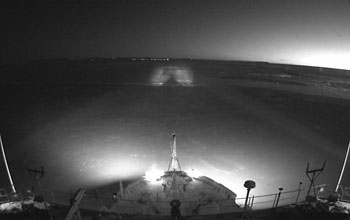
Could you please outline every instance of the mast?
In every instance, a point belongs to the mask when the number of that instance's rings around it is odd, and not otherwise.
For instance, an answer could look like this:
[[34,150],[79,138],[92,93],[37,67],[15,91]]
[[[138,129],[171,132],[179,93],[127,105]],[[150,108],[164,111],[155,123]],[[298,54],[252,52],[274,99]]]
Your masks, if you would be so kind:
[[7,162],[5,153],[2,141],[1,134],[0,135],[0,142],[2,153],[4,159],[5,165],[8,175],[12,190],[14,194],[16,194],[16,190],[14,185],[12,179],[9,168]]
[[337,192],[340,185],[341,180],[343,175],[343,171],[344,172],[348,157],[349,153],[350,145],[350,140],[349,142],[346,154],[343,165],[338,181],[337,186],[336,184],[335,192]]
[[171,160],[168,167],[168,171],[181,171],[181,168],[177,157],[176,148],[176,136],[175,132],[172,134],[173,140],[171,148],[172,151]]

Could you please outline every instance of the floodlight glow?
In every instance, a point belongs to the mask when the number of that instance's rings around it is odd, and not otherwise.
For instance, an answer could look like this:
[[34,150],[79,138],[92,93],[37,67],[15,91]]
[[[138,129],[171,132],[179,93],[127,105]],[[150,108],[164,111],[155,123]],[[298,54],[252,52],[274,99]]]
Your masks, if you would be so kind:
[[162,170],[158,169],[157,169],[156,165],[152,165],[152,167],[148,170],[145,172],[145,174],[144,178],[148,181],[152,183],[155,183],[160,180],[161,176],[165,173]]
[[167,66],[169,67],[157,67],[152,73],[150,81],[152,85],[159,86],[165,85],[168,82],[170,82],[172,78],[177,85],[188,86],[192,85],[193,81],[193,76],[192,72],[189,68],[185,67],[171,66]]
[[151,83],[154,85],[163,85],[165,82],[169,80],[171,76],[168,74],[164,74],[164,69],[162,68],[156,68],[153,72],[151,78]]

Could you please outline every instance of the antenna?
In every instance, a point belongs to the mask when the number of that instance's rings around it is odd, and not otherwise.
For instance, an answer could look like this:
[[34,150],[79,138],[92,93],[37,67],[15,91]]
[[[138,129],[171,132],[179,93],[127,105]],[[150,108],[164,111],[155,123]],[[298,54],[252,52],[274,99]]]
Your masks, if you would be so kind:
[[36,178],[37,184],[39,186],[40,190],[42,190],[40,180],[44,175],[44,170],[43,166],[41,166],[41,170],[31,169],[27,167],[26,168],[28,172],[28,173],[32,173],[34,174]]
[[174,131],[172,134],[173,140],[171,148],[172,153],[170,162],[168,167],[168,171],[177,171],[177,170],[181,171],[181,169],[179,161],[177,157],[176,148],[176,135]]
[[44,200],[44,204],[45,208],[49,215],[51,220],[53,220],[53,217],[51,212],[48,208],[46,203],[47,201],[44,194],[45,194],[45,193],[42,188],[40,180],[44,175],[44,170],[43,166],[41,166],[41,170],[32,169],[27,167],[26,168],[29,174],[33,173],[35,175],[37,184],[42,194],[43,200]]
[[313,188],[314,194],[316,197],[316,193],[315,186],[314,182],[316,179],[321,173],[323,171],[326,164],[326,160],[325,160],[321,168],[319,169],[309,170],[309,162],[308,162],[306,171],[306,175],[307,175],[310,181],[310,185],[307,193],[307,196],[309,196],[312,186]]
[[6,157],[2,141],[1,134],[0,135],[0,143],[3,156],[4,160],[4,161],[8,175],[11,187],[14,194],[16,194],[16,190],[14,184],[12,180],[11,174],[8,166]]
[[337,186],[336,184],[335,192],[337,192],[340,185],[341,180],[343,175],[343,171],[344,172],[348,157],[350,148],[350,140],[349,143],[346,154],[343,165],[338,181]]

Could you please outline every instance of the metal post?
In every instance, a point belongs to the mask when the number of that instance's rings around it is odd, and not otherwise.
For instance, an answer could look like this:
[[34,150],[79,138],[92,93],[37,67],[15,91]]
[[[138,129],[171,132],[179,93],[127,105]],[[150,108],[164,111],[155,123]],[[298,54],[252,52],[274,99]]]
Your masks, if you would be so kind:
[[252,180],[247,180],[246,182],[245,180],[244,187],[247,188],[247,193],[244,207],[243,214],[241,218],[242,219],[244,219],[246,216],[249,220],[251,218],[249,217],[247,212],[246,211],[247,203],[249,198],[249,194],[250,190],[256,187],[256,183]]
[[122,198],[123,200],[125,196],[124,192],[124,189],[123,184],[121,179],[119,182],[119,191]]
[[307,194],[308,197],[310,194],[311,188],[314,187],[314,181],[313,181],[315,178],[315,173],[312,173],[312,178],[310,178],[310,183],[309,188]]
[[298,192],[295,203],[296,205],[298,201],[300,195],[302,182],[299,182]]
[[251,204],[250,203],[251,210],[253,208],[254,198],[254,194],[252,197]]
[[[314,185],[315,180],[322,172],[323,171],[326,164],[326,162],[325,160],[321,168],[319,169],[309,170],[309,162],[307,165],[306,174],[310,181],[309,189],[308,190],[306,198],[307,197],[310,195],[311,188],[313,188],[315,198],[317,197],[315,187],[315,183]],[[310,172],[312,175],[312,177],[309,176]]]
[[277,197],[277,193],[276,192],[275,197],[273,203],[272,209],[273,207],[274,209],[276,201]]
[[283,188],[279,188],[279,191],[277,199],[275,206],[276,209],[278,206],[279,201],[281,193],[283,190]]
[[44,174],[44,170],[43,166],[41,166],[41,170],[31,169],[27,167],[27,171],[30,173],[33,173],[35,175],[36,181],[43,198],[44,202],[44,204],[45,208],[49,215],[51,220],[53,219],[53,216],[51,212],[46,203],[47,202],[46,198],[45,193],[41,185],[40,179],[42,178]]
[[51,220],[53,219],[53,217],[50,210],[49,209],[46,203],[47,202],[46,198],[45,193],[42,188],[40,181],[40,177],[37,175],[36,174],[36,178],[38,186],[42,194],[42,195],[44,202],[44,206],[47,211],[49,215]]
[[84,189],[79,189],[73,199],[71,201],[73,202],[70,204],[70,208],[65,218],[65,220],[70,220],[78,218],[80,220],[82,219],[80,214],[79,207],[80,204],[83,198],[85,191]]
[[249,196],[250,188],[247,188],[247,192],[246,197],[244,208],[244,213],[246,210],[246,208]]
[[7,162],[5,153],[2,141],[1,134],[0,135],[0,143],[1,147],[4,160],[5,164],[9,179],[12,190],[14,194],[16,194],[16,190],[13,182],[12,179],[9,168]]
[[349,142],[346,154],[343,165],[338,181],[337,186],[336,184],[335,192],[337,192],[343,175],[343,171],[344,172],[348,157],[349,153],[350,145],[350,140]]

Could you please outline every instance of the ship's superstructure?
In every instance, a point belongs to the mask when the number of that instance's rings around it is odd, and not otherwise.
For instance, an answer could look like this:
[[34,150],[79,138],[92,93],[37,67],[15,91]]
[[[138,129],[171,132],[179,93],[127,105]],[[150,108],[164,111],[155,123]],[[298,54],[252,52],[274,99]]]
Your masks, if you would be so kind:
[[[118,189],[119,193],[113,193],[111,190],[109,199],[104,198],[99,199],[99,204],[96,208],[92,203],[93,198],[89,202],[89,196],[85,197],[81,204],[81,208],[93,209],[98,210],[104,209],[106,211],[114,213],[142,215],[170,215],[174,207],[174,203],[183,216],[219,214],[237,212],[243,210],[235,203],[236,194],[224,186],[205,176],[196,177],[190,176],[182,170],[177,155],[176,136],[174,132],[172,135],[171,154],[171,159],[167,171],[154,180],[149,180],[144,177],[131,183],[124,188],[120,185],[116,184],[106,187],[109,189]],[[105,191],[107,190],[97,189],[99,191]]]

